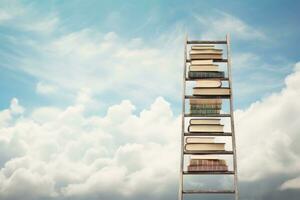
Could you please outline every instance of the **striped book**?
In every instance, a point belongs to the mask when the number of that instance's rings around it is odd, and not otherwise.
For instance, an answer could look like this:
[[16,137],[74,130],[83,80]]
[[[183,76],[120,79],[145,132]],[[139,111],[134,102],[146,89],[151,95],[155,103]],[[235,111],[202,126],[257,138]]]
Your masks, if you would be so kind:
[[225,77],[225,73],[222,71],[206,71],[208,72],[200,71],[189,71],[188,74],[189,78],[223,78]]
[[214,109],[221,109],[222,105],[221,103],[219,104],[200,104],[196,105],[192,104],[190,106],[190,110],[198,110],[207,109],[205,110]]
[[220,114],[220,109],[202,109],[198,110],[192,109],[190,111],[190,115],[199,116],[197,115],[201,116],[205,116],[216,115]]
[[224,172],[228,171],[228,166],[226,165],[212,165],[214,166],[208,165],[203,165],[197,166],[189,165],[188,167],[188,171],[194,172],[195,171],[220,171]]

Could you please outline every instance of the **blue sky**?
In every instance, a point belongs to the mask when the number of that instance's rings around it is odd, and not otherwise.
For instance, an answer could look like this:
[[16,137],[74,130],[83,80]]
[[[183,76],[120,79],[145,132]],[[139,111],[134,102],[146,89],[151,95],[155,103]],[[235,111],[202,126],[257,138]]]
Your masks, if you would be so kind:
[[[179,149],[184,39],[187,34],[190,39],[220,40],[230,33],[232,46],[233,85],[237,135],[239,173],[242,199],[298,199],[300,192],[299,125],[300,99],[299,26],[299,2],[291,1],[225,1],[140,1],[18,1],[0,0],[0,188],[0,199],[53,199],[57,200],[78,199],[159,199],[173,199],[177,197],[179,161]],[[226,179],[219,179],[219,184],[226,184]]]
[[[256,82],[255,87],[259,90],[244,95],[239,98],[238,93],[235,102],[237,108],[242,108],[272,92],[280,90],[283,86],[284,77],[292,71],[292,64],[297,61],[297,55],[300,48],[296,45],[299,41],[298,33],[299,29],[298,22],[297,3],[291,1],[285,2],[284,6],[278,1],[263,1],[256,5],[253,1],[239,2],[230,1],[225,4],[218,1],[193,1],[187,4],[182,1],[129,1],[125,3],[121,1],[102,2],[96,1],[91,1],[83,3],[79,1],[52,1],[48,2],[32,1],[20,1],[19,3],[28,10],[25,16],[17,16],[11,21],[2,20],[1,33],[1,77],[1,81],[2,99],[1,108],[5,108],[12,97],[18,97],[24,105],[33,106],[37,104],[50,104],[53,100],[39,96],[35,92],[35,86],[39,78],[24,72],[19,59],[33,59],[44,56],[39,50],[29,47],[26,41],[31,41],[39,45],[52,41],[67,34],[85,29],[90,29],[98,33],[116,32],[124,41],[136,38],[141,38],[146,46],[159,46],[157,39],[162,34],[166,35],[173,33],[176,28],[196,39],[209,27],[201,25],[196,16],[212,18],[212,21],[217,20],[225,13],[243,22],[252,29],[261,33],[264,38],[255,38],[249,39],[234,37],[237,30],[232,30],[232,54],[250,53],[260,57],[255,64],[240,63],[250,65],[246,68],[237,64],[233,56],[233,65],[236,90],[244,90],[251,87],[252,81]],[[20,24],[25,23],[36,26],[30,23],[39,18],[50,21],[55,27],[47,33],[22,27]],[[163,92],[159,94],[172,102],[175,110],[181,100],[175,96],[165,95]],[[105,94],[100,95],[100,98],[106,98],[114,102],[121,101],[120,96]],[[182,63],[178,63],[174,68],[181,70]],[[182,53],[183,49],[177,48],[178,54]],[[11,7],[2,2],[2,7]],[[126,97],[132,99],[129,95],[124,94],[122,98]],[[216,35],[225,37],[223,33]],[[240,27],[232,27],[232,29],[237,29]],[[172,41],[168,41],[167,46]],[[18,42],[11,39],[15,38]],[[97,67],[104,68],[102,65]]]

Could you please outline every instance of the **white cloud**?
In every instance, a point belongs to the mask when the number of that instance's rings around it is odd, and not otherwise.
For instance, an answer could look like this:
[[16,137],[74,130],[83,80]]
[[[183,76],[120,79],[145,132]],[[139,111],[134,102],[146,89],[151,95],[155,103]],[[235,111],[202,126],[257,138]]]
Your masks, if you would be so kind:
[[272,174],[281,173],[299,173],[300,165],[300,160],[298,156],[300,150],[297,146],[297,142],[300,139],[297,131],[300,127],[298,125],[300,124],[298,116],[300,112],[299,95],[299,88],[300,78],[299,63],[296,63],[295,72],[287,77],[285,81],[286,85],[281,92],[272,94],[272,95],[252,104],[248,109],[236,111],[238,140],[240,173],[242,180],[255,180],[266,177]]
[[26,31],[33,32],[41,34],[46,34],[50,33],[55,30],[55,29],[59,23],[59,17],[54,13],[47,14],[43,13],[39,13],[37,9],[34,9],[31,5],[22,3],[22,2],[14,0],[1,0],[0,17],[0,25],[9,26],[13,27],[20,31]]
[[235,38],[243,40],[247,40],[251,39],[256,40],[256,39],[263,40],[267,39],[263,32],[251,26],[245,22],[238,18],[234,16],[224,12],[218,11],[214,15],[206,17],[198,15],[195,15],[195,17],[201,24],[203,28],[202,31],[203,31],[202,38],[207,39],[214,39],[218,38],[222,39],[228,33],[232,34],[232,38]]
[[[7,146],[7,155],[11,151],[20,151],[18,157],[9,157],[0,171],[0,199],[19,199],[22,192],[29,199],[53,197],[63,198],[84,197],[96,198],[100,195],[109,195],[113,192],[117,197],[130,199],[142,194],[147,194],[151,189],[156,198],[166,193],[177,179],[178,161],[179,154],[173,153],[178,151],[179,119],[174,117],[168,103],[162,98],[157,98],[150,108],[141,111],[140,115],[133,114],[135,106],[128,100],[124,100],[120,104],[111,106],[108,110],[106,116],[102,117],[93,115],[85,116],[86,104],[91,98],[87,92],[83,95],[79,93],[73,105],[63,109],[52,107],[45,107],[37,108],[31,113],[26,113],[26,117],[22,116],[13,121],[9,125],[0,127],[1,136],[0,142],[3,146]],[[15,98],[11,103],[16,111],[17,101]],[[5,156],[1,153],[0,157]]]
[[280,187],[279,189],[281,190],[294,189],[300,189],[300,177],[296,177],[298,178],[294,178],[284,182]]
[[53,85],[41,82],[38,82],[36,86],[36,92],[40,94],[46,95],[50,95],[56,93],[58,89]]
[[[180,84],[182,68],[182,51],[178,51],[183,43],[176,38],[171,42],[167,42],[162,48],[160,44],[145,44],[141,38],[134,38],[130,40],[126,40],[121,38],[114,32],[103,34],[94,30],[85,29],[79,31],[64,35],[53,40],[43,45],[32,44],[32,48],[43,54],[33,59],[28,58],[20,59],[23,67],[19,69],[36,77],[41,81],[37,86],[37,92],[44,94],[54,92],[55,88],[47,83],[51,83],[60,89],[60,92],[72,94],[83,88],[90,88],[93,93],[97,96],[109,93],[116,98],[121,99],[129,97],[136,102],[150,103],[149,100],[161,95],[170,96],[181,95],[177,88],[180,88]],[[144,95],[145,90],[148,94]],[[157,40],[160,42],[163,38]]]
[[[78,93],[78,98],[74,100],[74,104],[64,109],[49,107],[36,108],[24,118],[16,98],[12,101],[11,108],[1,112],[13,116],[14,120],[4,117],[7,122],[0,129],[1,134],[0,141],[2,146],[6,146],[5,163],[0,172],[1,182],[0,186],[2,199],[19,199],[12,193],[19,190],[19,185],[15,183],[21,180],[28,185],[27,191],[32,199],[40,197],[79,198],[89,198],[108,197],[114,188],[114,198],[136,199],[141,195],[145,196],[151,191],[152,197],[156,199],[167,194],[172,190],[176,191],[176,181],[178,176],[180,117],[173,115],[169,103],[161,97],[157,98],[149,108],[135,114],[135,106],[128,100],[124,100],[119,104],[110,106],[105,116],[86,115],[87,106],[92,98],[89,90],[84,90]],[[274,174],[283,173],[290,174],[299,173],[300,162],[298,156],[300,150],[297,144],[299,138],[297,133],[299,122],[298,117],[300,105],[298,105],[300,76],[299,64],[296,64],[295,72],[286,78],[286,87],[281,91],[251,105],[248,109],[236,111],[236,118],[240,179],[244,181],[253,181],[262,179]],[[282,189],[296,187],[297,181],[290,180],[283,185]],[[12,110],[19,114],[12,115]],[[18,155],[17,159],[14,155]]]

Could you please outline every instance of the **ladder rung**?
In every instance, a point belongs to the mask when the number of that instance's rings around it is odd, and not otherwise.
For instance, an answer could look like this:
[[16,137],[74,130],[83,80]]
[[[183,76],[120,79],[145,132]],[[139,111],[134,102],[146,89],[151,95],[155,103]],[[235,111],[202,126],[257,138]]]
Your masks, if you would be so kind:
[[211,41],[197,40],[191,40],[186,42],[188,43],[186,44],[227,44],[227,41],[225,40],[221,40],[217,41],[219,40]]
[[193,115],[189,114],[184,114],[184,117],[231,117],[231,114],[221,114],[207,115],[197,115],[191,114]]
[[236,173],[233,171],[183,171],[183,174],[186,175],[233,175]]
[[230,97],[230,95],[196,95],[198,96],[190,95],[185,95],[185,99],[208,99],[206,98],[213,99],[218,99],[216,98],[223,99],[229,99]]
[[225,193],[232,194],[236,192],[233,190],[183,190],[182,193],[187,194],[192,194],[205,193],[209,193],[207,194],[211,193],[214,194],[218,193],[225,194]]
[[186,132],[185,131],[184,136],[232,136],[232,133],[230,132],[212,132],[214,133],[208,132],[194,132],[192,133]]
[[[228,62],[228,59],[212,59],[214,63],[215,62]],[[191,60],[190,59],[186,59],[186,62],[190,62]],[[196,60],[200,60],[202,59],[198,59]],[[208,59],[204,59],[202,60],[206,60]]]
[[187,81],[191,81],[204,80],[202,79],[208,80],[206,79],[211,80],[212,79],[213,80],[217,80],[215,79],[223,81],[229,81],[229,78],[212,78],[208,77],[206,78],[188,78],[184,79]]
[[225,155],[229,154],[230,155],[234,153],[233,151],[184,151],[184,154],[197,155],[208,155],[212,154]]

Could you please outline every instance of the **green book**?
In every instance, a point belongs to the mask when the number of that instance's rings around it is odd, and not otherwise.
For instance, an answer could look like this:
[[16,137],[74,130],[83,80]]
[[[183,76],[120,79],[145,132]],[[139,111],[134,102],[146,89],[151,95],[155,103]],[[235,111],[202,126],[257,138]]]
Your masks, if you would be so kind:
[[223,104],[199,104],[195,105],[190,105],[190,109],[193,110],[208,109],[221,109],[222,105]]

